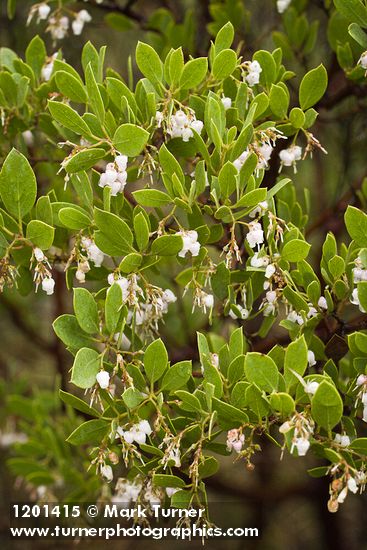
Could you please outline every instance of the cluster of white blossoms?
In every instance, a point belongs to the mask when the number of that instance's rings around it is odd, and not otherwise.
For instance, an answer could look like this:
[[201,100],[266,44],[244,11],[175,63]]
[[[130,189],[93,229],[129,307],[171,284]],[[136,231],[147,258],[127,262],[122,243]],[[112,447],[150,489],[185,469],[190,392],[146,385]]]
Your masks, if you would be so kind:
[[119,285],[122,291],[122,296],[123,302],[127,303],[132,306],[138,305],[139,301],[139,297],[143,297],[144,294],[142,289],[138,283],[138,275],[133,274],[129,277],[121,277],[120,275],[116,275],[116,273],[110,273],[107,279],[109,284],[112,285],[115,283]]
[[82,237],[81,242],[83,248],[87,254],[88,260],[92,261],[97,268],[101,267],[104,260],[104,254],[90,237]]
[[72,28],[74,35],[79,35],[82,33],[85,23],[87,23],[91,22],[92,18],[88,11],[84,9],[81,10],[75,14],[75,18],[72,23]]
[[283,434],[293,430],[292,444],[290,449],[291,455],[296,448],[298,456],[305,456],[310,446],[310,442],[309,440],[314,430],[314,423],[312,419],[305,416],[301,413],[296,413],[290,420],[283,423],[279,428],[279,432]]
[[[204,125],[202,121],[197,119],[193,111],[188,112],[187,114],[182,110],[178,110],[176,113],[170,116],[167,122],[166,131],[171,138],[182,138],[183,142],[188,142],[194,135],[193,130],[200,134],[201,134]],[[162,112],[158,111],[156,113],[156,118],[157,126],[160,128],[164,120],[164,116]]]
[[257,268],[266,267],[270,264],[270,259],[268,255],[260,253],[261,252],[256,252],[252,257],[251,255],[250,264],[251,266]]
[[229,311],[229,315],[232,319],[236,319],[240,318],[240,319],[244,320],[248,319],[249,315],[249,310],[243,305],[236,303],[234,306],[236,310],[235,312],[232,308]]
[[366,374],[362,374],[358,376],[356,383],[356,387],[358,390],[357,398],[355,404],[357,408],[358,405],[360,400],[363,406],[363,415],[362,420],[367,423],[367,376]]
[[245,440],[244,434],[239,430],[237,429],[232,429],[228,431],[226,445],[227,443],[227,450],[230,451],[234,450],[236,453],[240,453],[243,447]]
[[354,493],[355,495],[358,491],[358,487],[356,479],[350,476],[347,481],[347,483],[345,487],[341,490],[337,498],[337,502],[340,504],[344,502],[349,490],[350,492]]
[[[145,484],[138,478],[136,478],[132,481],[125,478],[118,478],[115,489],[115,495],[111,498],[111,502],[122,507],[127,507],[141,500],[150,505],[159,505],[162,499],[161,491],[157,488],[153,487],[151,483]],[[166,490],[167,496],[172,496],[168,494],[168,487]]]
[[364,52],[363,52],[359,59],[358,63],[363,69],[367,71],[367,51],[366,51]]
[[277,9],[280,14],[284,13],[288,8],[290,5],[292,0],[277,0]]
[[50,32],[51,36],[54,41],[64,39],[68,33],[69,27],[69,18],[64,15],[62,16],[58,15],[49,17],[48,21],[48,25],[46,30]]
[[248,223],[248,227],[249,231],[246,235],[246,239],[248,243],[251,248],[259,247],[260,245],[264,243],[264,233],[262,227],[260,223],[256,221]]
[[198,256],[200,249],[200,244],[198,240],[198,233],[194,230],[190,230],[186,231],[180,231],[175,234],[181,236],[183,242],[183,246],[177,256],[184,258],[189,251],[193,257]]
[[246,68],[248,71],[248,73],[245,78],[246,81],[251,87],[257,84],[259,84],[260,80],[260,73],[262,72],[262,68],[259,62],[255,60],[255,61],[245,63]]
[[52,276],[51,271],[51,267],[44,253],[39,247],[34,248],[31,260],[31,264],[35,259],[36,263],[34,276],[34,280],[36,287],[36,292],[37,292],[39,284],[41,284],[42,289],[47,295],[51,295],[54,293],[55,281]]
[[[256,170],[257,172],[262,169],[267,169],[268,165],[273,150],[273,146],[270,143],[265,142],[259,143],[254,146],[254,152],[258,155],[258,160]],[[233,161],[235,167],[239,172],[252,152],[248,149],[246,149],[238,158]]]
[[169,304],[176,302],[177,298],[173,292],[169,289],[165,289],[160,295],[156,296],[148,303],[140,303],[138,308],[136,308],[134,312],[129,310],[126,321],[130,325],[135,317],[135,326],[141,326],[145,325],[147,328],[152,327],[157,331],[158,329],[158,322],[162,319],[163,315],[167,313]]
[[125,155],[118,155],[113,162],[108,163],[106,167],[105,172],[101,174],[99,181],[99,186],[103,188],[108,186],[111,190],[111,196],[115,196],[119,193],[122,193],[125,187],[127,180],[127,167],[128,157]]
[[123,504],[127,506],[131,503],[135,503],[137,499],[143,488],[143,484],[138,480],[130,481],[124,478],[118,478],[115,489],[115,495],[111,498],[111,502],[118,504]]
[[296,162],[302,159],[302,148],[297,145],[292,145],[286,149],[284,149],[279,152],[279,157],[281,162],[280,171],[283,166],[293,166],[295,174],[297,170],[296,166]]
[[[176,302],[177,298],[171,289],[162,289],[158,287],[150,288],[145,298],[143,289],[138,285],[138,277],[133,274],[129,278],[121,276],[111,272],[108,276],[108,282],[111,286],[115,283],[119,285],[122,291],[122,301],[135,308],[128,311],[126,322],[130,324],[134,321],[135,326],[140,326],[145,325],[148,327],[153,326],[157,331],[158,327],[158,322],[162,319],[163,315],[167,313],[169,305]],[[119,340],[119,334],[115,339]],[[128,344],[125,339],[124,345]]]
[[[301,326],[305,324],[305,320],[310,319],[314,317],[320,313],[310,302],[308,304],[309,309],[307,313],[304,317],[291,308],[288,313],[287,320],[288,320]],[[328,309],[326,298],[323,296],[321,296],[318,301],[318,306],[322,312]]]
[[165,436],[162,443],[159,448],[166,446],[163,458],[161,459],[161,463],[164,467],[165,470],[167,466],[174,466],[178,468],[181,467],[181,458],[180,443],[180,439],[175,438],[171,436]]
[[[47,26],[46,31],[50,32],[53,40],[62,40],[67,34],[69,29],[70,23],[69,17],[61,12],[60,8],[55,9],[55,11],[51,12],[51,7],[46,1],[33,5],[30,9],[27,21],[28,25],[35,16],[38,24],[42,21],[47,21]],[[92,19],[92,18],[88,11],[83,9],[78,12],[72,12],[73,19],[71,26],[74,35],[79,36],[84,28],[85,23],[89,23]]]
[[[361,493],[365,488],[367,478],[364,471],[354,470],[353,475],[351,473],[352,468],[348,467],[344,473],[339,477],[334,478],[330,485],[330,498],[328,502],[328,508],[330,512],[336,512],[340,504],[344,503],[349,491],[356,495],[360,487]],[[337,475],[340,465],[341,464],[334,464],[330,470],[330,474]]]
[[282,132],[274,127],[270,127],[265,130],[261,130],[258,134],[256,141],[249,146],[238,158],[233,161],[233,163],[237,170],[240,171],[252,151],[257,155],[258,159],[256,170],[257,175],[259,170],[268,168],[270,159],[274,148],[278,139],[286,139]]
[[134,442],[138,444],[145,444],[147,438],[153,431],[148,421],[146,420],[141,420],[140,422],[133,425],[129,430],[124,430],[120,425],[117,429],[116,433],[116,437],[119,437],[129,444],[133,444]]

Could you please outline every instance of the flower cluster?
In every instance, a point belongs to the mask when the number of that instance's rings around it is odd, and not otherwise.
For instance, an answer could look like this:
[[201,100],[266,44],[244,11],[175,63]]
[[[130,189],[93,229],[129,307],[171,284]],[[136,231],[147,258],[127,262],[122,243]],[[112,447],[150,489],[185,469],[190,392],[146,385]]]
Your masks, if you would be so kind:
[[[115,489],[115,494],[111,499],[112,503],[127,507],[132,504],[140,500],[151,506],[160,504],[162,497],[161,491],[155,487],[154,488],[150,482],[145,484],[138,478],[136,478],[132,481],[124,478],[118,478]],[[168,487],[166,490],[167,496],[172,496],[168,494]]]
[[145,444],[147,438],[152,432],[152,428],[147,420],[142,420],[138,423],[133,425],[129,430],[124,430],[120,425],[117,429],[117,433],[116,437],[119,437],[129,444],[133,444],[134,442],[138,444]]
[[248,62],[245,65],[247,69],[248,72],[245,78],[246,81],[251,87],[257,84],[259,84],[260,80],[260,73],[262,72],[262,68],[259,62],[255,60],[256,61]]
[[88,11],[84,9],[81,10],[75,14],[75,18],[73,22],[72,23],[72,28],[74,35],[79,35],[82,33],[85,23],[87,23],[91,22],[92,18]]
[[[305,324],[305,320],[310,319],[314,317],[319,314],[318,310],[310,303],[308,303],[309,309],[305,317],[298,313],[294,310],[292,308],[288,310],[287,320],[288,320],[301,326]],[[327,305],[325,297],[320,297],[318,306],[319,305],[320,309],[327,309]]]
[[281,161],[281,165],[280,170],[284,166],[288,167],[293,165],[295,174],[297,170],[296,167],[296,162],[302,159],[302,148],[297,145],[291,145],[289,148],[281,150],[279,154],[279,157]]
[[163,291],[157,287],[155,292],[147,297],[148,301],[145,303],[139,303],[139,306],[134,312],[130,310],[126,319],[127,324],[131,324],[135,316],[135,325],[138,327],[144,325],[148,330],[151,326],[156,332],[158,329],[158,322],[162,319],[163,315],[167,313],[169,304],[176,302],[177,298],[173,292],[169,289]]
[[181,467],[181,458],[180,443],[180,439],[174,438],[167,435],[163,440],[163,442],[160,447],[164,445],[166,446],[165,452],[161,462],[165,470],[167,466],[173,466],[178,468]]
[[122,291],[122,296],[123,302],[128,303],[133,306],[139,304],[139,296],[143,296],[143,292],[142,288],[138,285],[138,277],[133,273],[129,278],[118,275],[114,273],[110,273],[108,276],[108,282],[111,286],[115,283],[119,285]]
[[[268,168],[268,164],[272,154],[273,148],[272,144],[268,142],[264,141],[251,146],[258,157],[258,160],[256,170],[257,174],[259,170]],[[237,170],[240,171],[247,159],[251,153],[250,149],[248,147],[238,158],[233,161],[233,163]]]
[[198,256],[200,249],[200,244],[198,240],[198,233],[194,230],[187,231],[180,231],[175,234],[181,236],[183,242],[183,246],[181,250],[178,254],[178,256],[184,258],[189,251],[192,256]]
[[330,512],[336,512],[338,509],[340,504],[344,503],[349,491],[355,494],[358,492],[359,486],[364,491],[366,480],[366,476],[364,471],[354,470],[353,475],[351,475],[350,470],[352,468],[346,467],[341,476],[337,477],[337,475],[340,470],[340,464],[335,464],[330,471],[335,476],[330,485],[329,494],[330,492],[330,498],[328,502],[328,508]]
[[299,456],[305,456],[310,446],[310,442],[309,440],[314,430],[314,421],[310,418],[301,413],[295,413],[293,417],[288,421],[284,422],[279,428],[279,432],[283,434],[287,433],[293,429],[292,443],[290,451],[292,454],[295,448]]
[[108,163],[106,167],[105,172],[101,174],[99,181],[99,186],[103,188],[108,186],[111,190],[111,196],[115,196],[119,193],[122,193],[125,187],[127,180],[127,165],[128,157],[124,155],[119,155],[115,157],[114,162]]
[[[201,120],[197,120],[194,113],[190,111],[187,115],[183,110],[179,110],[173,115],[171,115],[168,121],[166,130],[168,135],[172,138],[182,138],[183,142],[187,142],[194,136],[193,131],[194,130],[200,135],[203,129],[203,123]],[[156,119],[159,126],[162,121],[163,114],[158,111],[156,115]]]
[[[123,302],[133,306],[134,309],[128,311],[127,319],[126,320],[127,324],[131,324],[134,319],[134,324],[138,327],[144,325],[148,328],[153,327],[156,331],[158,328],[158,323],[168,311],[168,306],[177,301],[176,295],[169,289],[164,290],[159,287],[148,286],[145,291],[145,296],[143,290],[138,283],[138,277],[133,274],[128,277],[123,277],[111,272],[108,276],[108,282],[111,286],[115,283],[119,285],[122,291],[122,298]],[[116,338],[119,339],[119,334]]]
[[229,315],[232,319],[236,319],[240,318],[240,319],[244,320],[248,319],[249,315],[249,311],[247,308],[240,304],[236,303],[235,305],[234,303],[234,309],[232,306],[229,311]]
[[43,3],[34,4],[30,9],[27,21],[28,25],[35,16],[38,24],[42,21],[47,21],[47,26],[46,31],[50,32],[51,36],[54,41],[64,39],[68,33],[70,22],[68,15],[72,15],[73,19],[71,26],[74,35],[79,36],[84,28],[85,23],[88,23],[93,19],[87,10],[83,9],[76,13],[64,10],[65,12],[59,7],[52,12],[50,5],[46,2],[41,2]]
[[104,260],[104,254],[98,247],[93,240],[87,237],[82,237],[81,242],[83,248],[87,254],[88,260],[92,261],[97,268],[101,266]]
[[236,429],[231,429],[227,434],[227,450],[230,451],[234,450],[236,453],[240,453],[243,447],[245,439],[244,435],[240,430]]
[[235,304],[231,304],[231,308],[229,311],[229,316],[233,319],[237,319],[239,318],[243,320],[247,319],[249,316],[249,311],[246,306],[246,288],[243,286],[241,289],[241,300],[243,304],[237,303],[237,299]]
[[55,281],[52,276],[51,271],[51,267],[44,253],[40,248],[36,247],[33,251],[31,262],[36,261],[35,271],[34,276],[34,281],[36,285],[36,292],[40,283],[41,283],[42,289],[47,295],[51,295],[54,293]]

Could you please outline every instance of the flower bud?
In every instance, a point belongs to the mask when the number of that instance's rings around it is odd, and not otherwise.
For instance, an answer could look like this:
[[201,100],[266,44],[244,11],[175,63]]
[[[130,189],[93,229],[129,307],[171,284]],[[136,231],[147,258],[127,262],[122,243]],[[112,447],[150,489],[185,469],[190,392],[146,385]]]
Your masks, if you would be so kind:
[[322,309],[327,310],[328,308],[326,298],[323,296],[321,296],[318,301],[318,306]]
[[315,355],[313,351],[312,350],[308,350],[307,354],[308,364],[311,367],[315,365],[316,364]]
[[223,105],[225,110],[229,110],[227,109],[231,108],[232,102],[231,98],[227,97],[223,97],[222,96],[221,101]]
[[338,501],[332,498],[330,498],[330,499],[328,502],[328,511],[332,513],[336,513],[338,510],[339,506]]
[[118,454],[114,452],[110,452],[108,456],[109,459],[111,463],[115,465],[118,464],[119,460]]
[[34,250],[34,256],[38,263],[44,261],[45,257],[44,253],[43,252],[40,248],[36,247]]

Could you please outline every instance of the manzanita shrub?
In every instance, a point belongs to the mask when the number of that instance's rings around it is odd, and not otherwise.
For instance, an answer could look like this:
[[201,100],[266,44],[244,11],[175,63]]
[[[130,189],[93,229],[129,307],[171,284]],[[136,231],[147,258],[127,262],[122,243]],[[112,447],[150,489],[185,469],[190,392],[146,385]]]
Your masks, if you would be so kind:
[[[364,490],[367,479],[367,438],[362,437],[367,415],[367,334],[362,330],[350,331],[352,312],[367,312],[367,214],[350,205],[344,215],[350,240],[338,244],[330,232],[324,241],[320,266],[313,268],[311,247],[304,235],[309,214],[296,199],[297,167],[307,157],[327,153],[311,130],[317,117],[317,105],[327,89],[328,77],[323,64],[310,69],[301,79],[296,96],[288,84],[295,75],[284,66],[280,47],[273,51],[259,50],[248,60],[231,48],[235,29],[227,22],[216,34],[207,57],[184,58],[182,47],[172,49],[162,58],[152,46],[139,41],[135,57],[142,78],[135,80],[130,63],[128,80],[104,65],[105,47],[97,51],[89,41],[82,50],[82,76],[66,61],[61,51],[48,56],[43,40],[36,36],[27,47],[24,61],[8,48],[1,49],[0,100],[4,134],[1,144],[4,157],[0,178],[1,214],[0,219],[1,287],[15,287],[25,296],[34,288],[51,296],[55,290],[55,273],[64,272],[68,289],[73,295],[73,314],[65,312],[52,323],[55,332],[71,354],[71,392],[60,391],[61,400],[84,415],[61,423],[51,417],[36,427],[40,438],[66,437],[65,450],[58,455],[60,469],[72,469],[70,444],[78,447],[77,456],[94,469],[91,486],[78,494],[102,494],[118,500],[148,504],[163,501],[177,507],[207,504],[205,479],[219,470],[218,454],[244,462],[250,470],[254,454],[261,451],[261,438],[268,437],[282,452],[301,457],[311,452],[320,459],[320,466],[309,471],[312,476],[330,476],[329,510],[335,512],[348,494]],[[159,337],[166,315],[174,330],[190,330],[184,318],[197,317],[205,328],[197,333],[197,356],[170,360],[175,352]],[[340,347],[341,338],[323,339],[319,327],[348,330],[348,347],[331,354],[330,349]],[[290,338],[285,344],[267,342],[267,334],[276,322]],[[57,481],[46,471],[37,471],[27,481],[51,488]],[[364,79],[365,58],[360,54],[353,62],[359,80]],[[269,177],[269,163],[274,155],[279,157],[280,172]],[[32,167],[35,152],[44,159],[36,177]],[[49,17],[48,2],[37,6],[40,20]],[[12,459],[13,470],[22,475],[22,460]],[[364,41],[361,27],[353,31]],[[279,12],[290,4],[278,2]]]

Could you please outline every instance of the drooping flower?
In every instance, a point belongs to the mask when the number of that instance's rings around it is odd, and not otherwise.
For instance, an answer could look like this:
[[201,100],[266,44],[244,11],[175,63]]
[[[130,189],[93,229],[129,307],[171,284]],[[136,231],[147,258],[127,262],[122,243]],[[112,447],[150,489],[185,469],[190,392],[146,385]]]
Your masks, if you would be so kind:
[[261,224],[257,222],[250,222],[249,225],[249,231],[246,236],[246,240],[248,241],[250,247],[254,249],[257,245],[258,246],[264,242],[264,233]]
[[243,434],[237,429],[233,429],[227,432],[227,450],[230,451],[234,450],[236,453],[240,453],[243,447],[243,446],[245,439],[244,434]]
[[230,97],[223,97],[222,96],[221,101],[226,111],[227,110],[228,110],[230,107],[231,109],[232,101]]
[[104,370],[101,371],[96,374],[96,380],[98,383],[101,389],[107,389],[109,386],[110,380],[110,376],[108,372]]
[[187,231],[180,231],[175,234],[182,237],[183,242],[183,246],[181,250],[178,254],[179,257],[185,257],[188,251],[194,256],[198,256],[200,249],[200,244],[198,241],[198,233],[194,230]]
[[51,295],[54,293],[55,281],[52,277],[45,277],[42,281],[42,290],[44,290],[45,291],[47,295]]
[[281,168],[284,166],[293,166],[296,173],[296,162],[302,159],[302,147],[295,145],[291,145],[289,148],[281,150],[279,154],[279,157],[281,161]]

